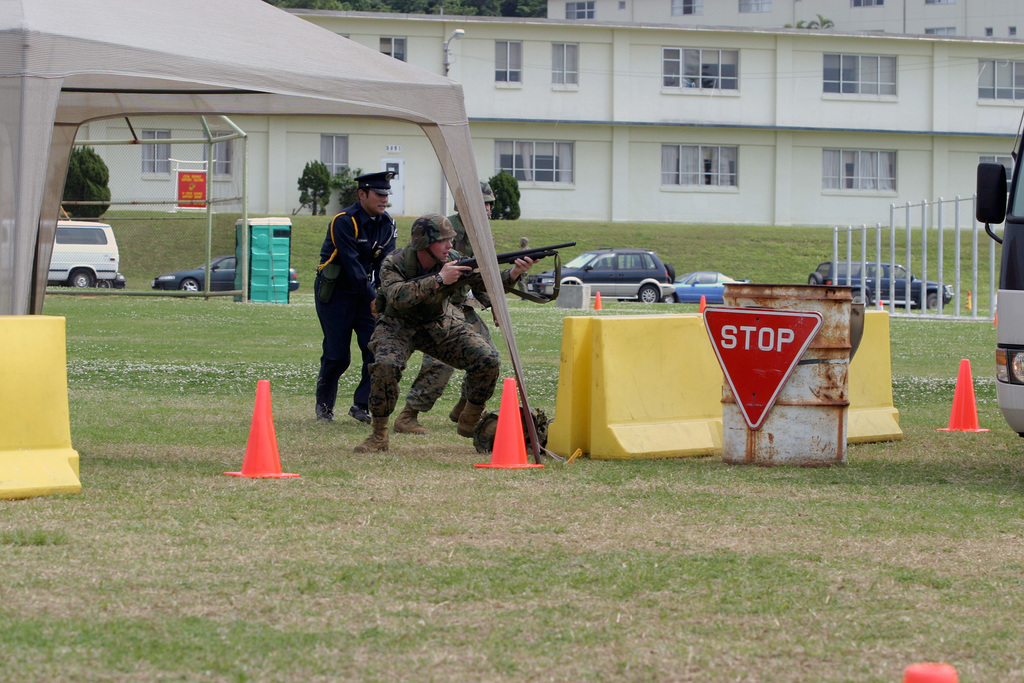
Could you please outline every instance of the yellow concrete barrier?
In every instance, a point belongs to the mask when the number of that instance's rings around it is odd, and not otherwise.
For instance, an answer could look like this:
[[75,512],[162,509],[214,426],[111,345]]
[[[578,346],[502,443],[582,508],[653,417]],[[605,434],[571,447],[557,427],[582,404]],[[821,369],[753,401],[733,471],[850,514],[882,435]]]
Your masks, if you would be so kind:
[[0,446],[0,499],[24,498],[57,493],[79,493],[79,455],[71,446],[66,361],[65,318],[46,316],[0,316]]
[[556,397],[555,418],[549,427],[547,448],[557,454],[564,454],[568,457],[578,449],[590,454],[590,396],[591,368],[593,349],[591,334],[591,323],[599,318],[583,317],[566,317],[563,322],[563,331],[559,369],[559,382]]
[[[701,319],[697,314],[597,317],[567,317],[564,322],[555,413],[549,432],[548,449],[566,458],[578,448],[594,459],[632,459],[716,455],[722,448],[722,395],[724,379]],[[885,311],[866,312],[864,336],[850,368],[850,406],[848,412],[848,442],[867,442],[902,438],[892,399],[888,315]]]
[[893,405],[889,322],[889,315],[887,311],[870,310],[865,312],[865,323],[863,336],[859,348],[850,363],[849,386],[849,406],[847,420],[847,442],[859,443],[898,440],[902,438],[902,431],[899,425],[899,412]]
[[[549,430],[548,448],[559,455],[572,453],[577,447],[597,459],[653,458],[710,455],[721,450],[721,389],[723,378],[699,315],[691,315],[566,318],[554,422]],[[582,374],[573,365],[583,360]]]

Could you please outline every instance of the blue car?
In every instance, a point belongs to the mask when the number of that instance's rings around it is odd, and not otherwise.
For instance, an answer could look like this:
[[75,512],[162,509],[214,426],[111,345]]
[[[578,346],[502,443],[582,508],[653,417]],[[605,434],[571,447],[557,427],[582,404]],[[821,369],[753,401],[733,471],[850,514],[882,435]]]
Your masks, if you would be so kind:
[[[157,277],[151,283],[152,289],[196,291],[205,291],[205,265],[201,265],[193,269],[164,274]],[[210,263],[211,281],[210,291],[226,291],[235,289],[236,256],[231,255],[214,258]],[[296,270],[290,267],[289,272],[289,291],[295,291],[299,286]]]
[[706,304],[723,304],[724,284],[729,283],[746,283],[750,280],[738,280],[727,276],[719,272],[703,271],[698,271],[683,274],[677,277],[673,284],[675,291],[673,298],[674,303],[699,303],[703,294]]

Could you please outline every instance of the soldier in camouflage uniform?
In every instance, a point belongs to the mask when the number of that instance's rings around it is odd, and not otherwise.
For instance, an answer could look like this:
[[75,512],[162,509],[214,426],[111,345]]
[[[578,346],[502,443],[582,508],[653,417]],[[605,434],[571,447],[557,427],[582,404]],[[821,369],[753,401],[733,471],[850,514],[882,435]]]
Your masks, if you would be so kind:
[[[461,255],[451,250],[452,239],[456,234],[448,218],[436,214],[419,217],[412,225],[410,246],[394,251],[381,265],[377,323],[369,345],[375,360],[370,366],[371,384],[369,406],[372,417],[373,434],[353,450],[358,453],[389,450],[388,421],[397,403],[400,379],[409,357],[416,349],[467,373],[467,401],[458,421],[458,434],[471,438],[487,401],[492,396],[500,368],[500,356],[497,350],[475,331],[451,300],[458,292],[463,292],[466,285],[457,281],[471,268],[454,264]],[[500,274],[505,287],[510,288],[534,264],[530,258],[522,258]]]
[[[407,394],[405,406],[394,423],[394,432],[424,434],[429,433],[417,420],[418,413],[429,411],[443,393],[454,371],[452,367],[430,356],[424,355],[420,371]],[[460,307],[467,322],[493,346],[495,346],[488,326],[478,314],[475,307],[469,303],[464,290],[451,298],[452,304]],[[453,249],[464,257],[473,257],[474,253],[460,215],[456,213],[448,217],[456,234],[453,240]],[[466,403],[467,380],[464,376],[460,399],[449,415],[452,422],[457,422]],[[488,182],[480,182],[486,213],[489,219],[495,196]],[[485,308],[490,308],[490,298],[481,284],[472,288],[474,298]]]

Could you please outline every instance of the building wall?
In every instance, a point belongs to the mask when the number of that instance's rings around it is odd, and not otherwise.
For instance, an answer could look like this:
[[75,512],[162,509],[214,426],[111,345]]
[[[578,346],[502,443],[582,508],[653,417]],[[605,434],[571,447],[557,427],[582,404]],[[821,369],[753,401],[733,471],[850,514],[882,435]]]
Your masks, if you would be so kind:
[[[979,60],[1024,60],[1024,41],[787,30],[756,30],[534,19],[295,11],[297,15],[376,50],[382,36],[406,38],[407,62],[436,73],[444,73],[444,42],[450,39],[450,77],[463,83],[478,173],[483,180],[497,173],[495,140],[572,142],[574,174],[572,183],[520,181],[523,218],[636,222],[683,222],[799,225],[860,224],[887,220],[892,202],[972,194],[979,154],[1009,154],[1024,101],[978,99]],[[412,216],[452,208],[433,149],[418,127],[379,120],[311,117],[241,118],[234,122],[249,133],[249,191],[251,212],[289,215],[298,205],[297,180],[307,162],[320,158],[320,134],[348,135],[349,165],[367,172],[381,170],[384,159],[402,159],[404,206],[394,213]],[[736,187],[661,185],[661,145],[712,145],[738,148]],[[736,90],[664,88],[661,51],[666,47],[738,50],[739,84]],[[823,149],[896,151],[896,190],[826,190],[821,182]],[[823,54],[895,56],[898,70],[896,96],[823,93]],[[523,42],[522,82],[513,84],[495,81],[495,41]],[[551,75],[552,43],[579,44],[579,83],[554,86]],[[96,122],[83,129],[81,137],[101,130]],[[705,1],[707,8],[736,4]],[[464,30],[464,37],[449,39],[454,29]],[[667,6],[668,0],[634,5]]]

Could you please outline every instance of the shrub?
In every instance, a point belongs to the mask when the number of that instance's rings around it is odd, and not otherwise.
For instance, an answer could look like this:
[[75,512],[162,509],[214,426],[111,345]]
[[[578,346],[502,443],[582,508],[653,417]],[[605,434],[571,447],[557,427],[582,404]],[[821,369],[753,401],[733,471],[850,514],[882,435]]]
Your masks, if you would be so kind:
[[109,204],[95,204],[83,205],[72,203],[80,201],[100,201],[109,202],[111,195],[109,187],[109,170],[101,157],[91,147],[77,147],[72,150],[62,197],[64,202],[70,202],[63,207],[71,218],[97,219],[109,208]]
[[310,205],[313,215],[324,214],[331,195],[331,177],[326,165],[320,161],[312,161],[307,163],[302,174],[298,180],[298,188],[300,192],[300,201],[303,206]]
[[517,220],[521,213],[519,204],[520,192],[517,179],[506,171],[502,171],[490,178],[489,182],[495,195],[495,200],[492,212],[491,219]]
[[331,187],[339,193],[339,201],[342,208],[355,204],[358,200],[358,193],[357,195],[358,184],[355,179],[363,174],[362,169],[352,169],[346,166],[342,168],[340,172],[331,178]]

